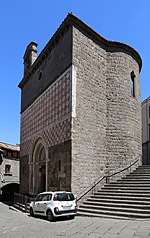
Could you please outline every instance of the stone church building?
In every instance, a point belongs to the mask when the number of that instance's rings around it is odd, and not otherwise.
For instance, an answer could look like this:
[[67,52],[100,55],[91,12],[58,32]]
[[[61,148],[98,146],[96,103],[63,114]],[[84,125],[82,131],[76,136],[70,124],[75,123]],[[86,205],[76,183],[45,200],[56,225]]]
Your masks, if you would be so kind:
[[138,53],[131,47],[123,43],[113,41],[109,41],[105,39],[70,12],[37,58],[37,43],[31,42],[27,47],[24,56],[24,74],[23,78],[19,84],[21,91],[21,127],[20,150],[20,193],[36,194],[42,191],[49,190],[71,190],[77,194],[106,172],[106,168],[112,169],[122,168],[138,157],[142,150],[141,135],[141,112],[140,89],[140,73],[142,62]]

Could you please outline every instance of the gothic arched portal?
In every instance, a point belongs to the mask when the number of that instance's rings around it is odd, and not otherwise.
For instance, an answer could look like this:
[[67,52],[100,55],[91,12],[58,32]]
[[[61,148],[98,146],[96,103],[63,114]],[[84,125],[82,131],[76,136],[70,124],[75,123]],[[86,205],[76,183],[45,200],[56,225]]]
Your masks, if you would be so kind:
[[40,193],[41,192],[46,191],[46,152],[44,147],[40,139],[36,144],[34,148],[32,160],[32,178],[31,178],[33,182],[33,190],[34,194]]

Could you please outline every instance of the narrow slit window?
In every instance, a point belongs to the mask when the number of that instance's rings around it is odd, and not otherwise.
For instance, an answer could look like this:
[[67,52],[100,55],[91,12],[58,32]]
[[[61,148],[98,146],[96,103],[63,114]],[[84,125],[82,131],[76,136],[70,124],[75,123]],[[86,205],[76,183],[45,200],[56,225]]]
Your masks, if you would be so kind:
[[133,70],[131,73],[130,82],[131,96],[134,97],[135,97],[135,74]]
[[61,160],[59,160],[59,171],[61,171]]

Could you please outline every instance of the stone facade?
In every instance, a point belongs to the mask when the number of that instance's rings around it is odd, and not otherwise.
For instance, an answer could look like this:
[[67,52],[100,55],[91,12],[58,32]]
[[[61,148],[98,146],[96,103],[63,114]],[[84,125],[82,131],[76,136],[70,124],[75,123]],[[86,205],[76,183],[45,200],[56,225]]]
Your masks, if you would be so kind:
[[150,165],[150,97],[149,97],[143,101],[142,104],[142,150],[143,160],[143,164],[148,165]]
[[[83,179],[87,186],[106,170],[106,164],[110,171],[112,170],[126,167],[141,154],[141,119],[139,66],[135,60],[131,55],[126,53],[121,49],[115,49],[114,45],[108,53],[106,48],[105,48],[90,39],[78,29],[74,27],[73,32],[73,61],[76,71],[77,84],[76,91],[76,118],[73,118],[73,133],[72,137],[73,149],[73,183],[77,191],[79,186],[83,191]],[[133,70],[136,76],[135,85],[135,97],[131,97],[130,82],[130,75]],[[80,164],[81,169],[78,168],[78,164]]]
[[[32,48],[34,48],[34,63],[30,65],[25,71],[25,75],[19,85],[21,89],[21,155],[22,163],[26,163],[26,169],[21,180],[21,192],[24,193],[27,189],[29,193],[35,194],[43,190],[53,190],[57,189],[66,190],[71,190],[77,194],[105,173],[107,169],[116,169],[127,166],[141,154],[141,124],[140,81],[139,74],[141,67],[141,59],[137,52],[129,46],[122,43],[108,41],[103,38],[75,16],[70,13],[45,47],[37,59],[35,61],[36,43],[32,42],[27,49],[25,55],[32,57]],[[25,182],[23,176],[27,176]]]
[[14,192],[19,192],[20,173],[20,146],[18,145],[12,145],[2,142],[0,142],[0,150],[2,153],[2,160],[0,164],[0,197],[2,196],[4,200],[9,200],[14,198],[12,197]]
[[[65,151],[66,151],[69,152],[69,157],[67,154],[66,159],[68,158],[69,168],[71,167],[70,165],[70,149],[68,150],[64,141],[70,143],[71,137],[71,70],[69,69],[52,84],[21,114],[21,157],[26,164],[27,165],[34,163],[33,158],[32,151],[38,140],[41,139],[41,143],[43,144],[45,152],[48,156],[48,158],[45,158],[48,172],[46,176],[47,187],[51,187],[51,189],[59,189],[58,184],[54,188],[53,181],[55,177],[55,184],[57,180],[56,178],[62,176],[61,174],[63,170],[63,167],[58,173],[57,168],[59,163],[63,164],[68,162],[63,160],[63,156],[66,156]],[[23,183],[21,187],[21,192],[28,190],[27,183],[29,187],[28,179],[30,177],[26,171],[23,175],[21,171]],[[30,191],[35,192],[35,187],[30,187]],[[34,170],[32,165],[30,168],[33,175]],[[40,191],[39,187],[36,188],[36,194]],[[24,188],[25,184],[24,177],[26,177],[26,189]],[[58,162],[59,158],[62,160],[62,162]],[[68,184],[70,180],[70,174],[68,179]],[[66,186],[61,189],[68,189]],[[26,170],[28,170],[27,167],[26,165]],[[52,157],[53,161],[51,163]],[[51,185],[49,184],[51,180]]]
[[[141,154],[141,110],[140,103],[141,105],[140,96],[140,88],[139,67],[133,58],[129,55],[122,52],[117,52],[115,53],[108,53],[107,56],[108,67],[107,68],[107,124],[106,128],[107,148],[107,156],[109,164],[113,164],[113,166],[123,167],[131,160],[132,156],[134,160],[136,158]],[[132,97],[130,87],[130,75],[133,70],[136,76],[134,84],[135,90],[135,95],[136,96]]]

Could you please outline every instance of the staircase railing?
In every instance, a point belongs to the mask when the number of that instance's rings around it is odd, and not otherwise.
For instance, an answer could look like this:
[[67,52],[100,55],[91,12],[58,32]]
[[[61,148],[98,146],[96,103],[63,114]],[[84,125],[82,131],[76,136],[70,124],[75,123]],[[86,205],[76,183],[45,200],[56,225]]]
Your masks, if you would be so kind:
[[103,175],[96,180],[86,188],[80,193],[78,194],[76,198],[77,202],[78,202],[82,199],[89,193],[91,192],[91,195],[95,190],[96,186],[100,184],[104,179],[106,184],[110,182],[110,178],[111,178],[126,171],[129,173],[131,173],[132,169],[132,167],[136,165],[136,163],[138,167],[139,165],[143,163],[141,163],[142,159],[142,155],[139,155],[133,162],[129,162],[131,163],[126,167],[117,171],[113,172],[112,172],[108,170],[107,169],[106,174]]
[[[131,173],[132,171],[132,169],[134,169],[138,166],[142,164],[142,155],[140,155],[132,162],[130,161],[129,165],[126,167],[117,171],[115,169],[115,173],[114,170],[109,172],[108,170],[107,172],[106,179],[106,183],[109,183],[110,182],[110,178],[114,178],[113,177],[126,171],[128,172],[124,174],[126,175],[127,173]],[[137,166],[134,165],[138,164],[137,165]]]
[[27,195],[29,196],[23,194],[15,193],[14,194],[14,199],[13,206],[18,209],[25,212],[29,212],[29,208],[30,202],[34,200],[35,196],[31,196]]
[[96,185],[97,185],[101,182],[106,178],[106,175],[103,176],[98,179],[99,180],[94,181],[91,185],[86,188],[79,194],[78,194],[76,198],[77,202],[83,198],[84,196],[85,198],[85,194],[86,195],[96,187]]

